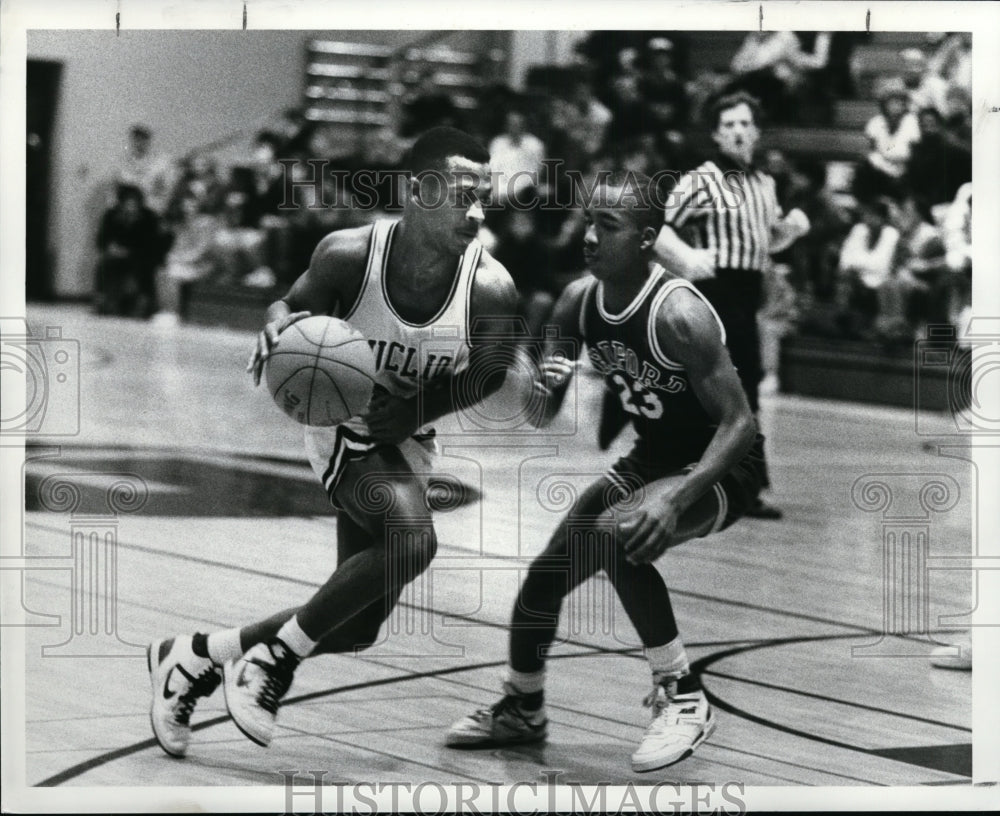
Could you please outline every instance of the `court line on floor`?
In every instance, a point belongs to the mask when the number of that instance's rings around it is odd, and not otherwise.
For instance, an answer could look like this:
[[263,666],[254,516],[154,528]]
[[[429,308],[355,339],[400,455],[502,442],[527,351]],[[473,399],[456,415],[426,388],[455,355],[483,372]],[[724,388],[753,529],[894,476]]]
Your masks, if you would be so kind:
[[[854,745],[835,739],[814,734],[755,715],[735,705],[724,700],[705,687],[705,694],[709,701],[722,710],[746,720],[798,737],[870,756],[886,759],[881,750]],[[691,664],[691,673],[702,674],[715,662],[735,655],[783,644],[777,642],[736,647],[698,659]],[[844,636],[831,636],[832,640]],[[911,715],[897,715],[896,716],[910,717]],[[963,774],[953,774],[959,777]],[[853,705],[845,702],[844,705]]]
[[[884,633],[879,630],[821,616],[709,595],[692,591],[668,587],[671,594],[750,610],[853,630],[860,634],[879,635]],[[321,584],[316,582],[193,555],[165,550],[128,542],[118,539],[117,545],[125,549],[230,570],[253,576],[282,581],[317,589]],[[499,624],[456,613],[428,610],[423,606],[400,601],[401,607],[427,611],[431,613],[494,627],[509,628],[509,623]],[[67,530],[28,519],[24,525],[65,535]],[[503,556],[485,555],[481,557],[500,561],[505,560]],[[899,635],[903,639],[920,640],[915,636]],[[578,645],[592,645],[576,641],[566,641]],[[446,545],[465,552],[470,551],[451,545]]]
[[889,715],[972,734],[973,729],[955,724],[916,715],[877,707],[854,701],[848,701],[787,686],[779,685],[714,670],[705,670],[704,674],[747,684],[784,692],[823,701]]

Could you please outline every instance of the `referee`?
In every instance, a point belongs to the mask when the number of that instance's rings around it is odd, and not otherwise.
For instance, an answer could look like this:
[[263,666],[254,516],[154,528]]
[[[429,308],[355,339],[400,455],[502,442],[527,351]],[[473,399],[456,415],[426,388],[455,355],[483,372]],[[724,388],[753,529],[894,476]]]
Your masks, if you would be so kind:
[[[710,110],[713,138],[718,148],[716,156],[682,177],[666,201],[665,223],[655,244],[656,257],[667,268],[694,282],[716,309],[726,329],[726,343],[753,412],[759,411],[758,389],[763,376],[757,316],[763,300],[763,273],[770,261],[770,255],[786,248],[810,229],[806,215],[797,209],[784,216],[777,200],[774,179],[753,165],[753,156],[760,136],[759,123],[760,109],[757,100],[743,91],[719,98]],[[760,501],[746,515],[762,518],[781,519],[781,511]]]

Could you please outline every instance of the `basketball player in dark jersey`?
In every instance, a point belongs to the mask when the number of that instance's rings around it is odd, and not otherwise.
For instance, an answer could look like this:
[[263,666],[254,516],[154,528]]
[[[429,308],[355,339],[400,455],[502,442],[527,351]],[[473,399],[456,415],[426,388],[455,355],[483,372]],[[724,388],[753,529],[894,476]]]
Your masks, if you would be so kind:
[[[563,597],[600,569],[604,568],[644,645],[653,678],[653,691],[645,701],[653,710],[653,722],[632,758],[632,769],[641,772],[665,767],[689,755],[714,730],[714,717],[696,676],[691,674],[664,580],[653,564],[667,548],[730,526],[759,493],[762,477],[761,438],[726,347],[721,320],[695,287],[652,262],[652,251],[662,219],[646,177],[614,175],[599,187],[588,210],[584,252],[592,276],[573,283],[559,298],[553,316],[561,349],[569,336],[586,344],[589,358],[632,421],[638,437],[632,451],[584,491],[529,570],[513,609],[505,695],[500,701],[453,724],[446,741],[453,747],[488,746],[544,740],[547,728],[543,705],[546,656],[555,637]],[[544,381],[535,384],[547,397],[543,425],[559,410],[574,366],[549,345],[542,367]],[[584,534],[587,529],[608,532],[605,536]]]
[[333,232],[318,245],[309,268],[284,298],[272,304],[248,368],[257,384],[270,350],[283,329],[312,313],[348,317],[372,344],[377,366],[377,388],[366,414],[334,428],[306,428],[306,448],[314,468],[337,509],[337,570],[301,608],[288,609],[241,629],[174,637],[151,644],[148,654],[153,687],[152,724],[158,743],[170,755],[184,756],[190,740],[190,715],[198,699],[212,693],[223,680],[228,710],[242,732],[261,746],[270,743],[280,702],[301,659],[318,652],[354,652],[373,644],[405,585],[427,568],[436,551],[435,532],[425,493],[434,446],[432,423],[441,416],[469,408],[501,387],[510,353],[499,351],[498,333],[509,330],[518,304],[515,288],[507,272],[475,239],[491,189],[488,151],[468,135],[453,128],[434,128],[415,141],[408,165],[412,175],[401,221]]

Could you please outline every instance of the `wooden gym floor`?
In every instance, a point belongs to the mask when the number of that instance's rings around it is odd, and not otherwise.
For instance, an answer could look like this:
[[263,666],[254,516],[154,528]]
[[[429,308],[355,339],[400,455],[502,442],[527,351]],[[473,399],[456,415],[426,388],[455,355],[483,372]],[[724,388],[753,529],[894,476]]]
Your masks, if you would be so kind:
[[[940,568],[943,557],[969,555],[974,487],[968,462],[945,456],[915,432],[914,413],[774,395],[764,400],[763,420],[771,451],[774,500],[787,514],[781,523],[745,519],[723,533],[670,550],[659,562],[671,590],[681,632],[718,712],[718,730],[691,758],[656,774],[634,775],[627,760],[647,723],[648,672],[632,629],[602,576],[569,598],[549,673],[550,741],[543,747],[454,752],[442,744],[449,723],[496,698],[506,654],[507,620],[520,575],[558,520],[569,483],[585,483],[628,446],[625,437],[604,453],[596,449],[596,380],[581,375],[577,394],[549,433],[460,434],[457,420],[443,422],[441,471],[472,488],[437,518],[441,551],[426,581],[412,589],[372,650],[357,656],[321,656],[301,666],[269,750],[246,741],[226,716],[221,690],[196,710],[194,742],[185,761],[171,760],[152,741],[148,718],[149,688],[143,646],[153,638],[241,624],[302,601],[327,577],[335,558],[335,522],[304,458],[300,431],[243,372],[253,337],[250,333],[194,327],[158,329],[132,321],[94,318],[78,307],[33,307],[28,320],[36,331],[52,325],[80,343],[82,433],[28,450],[24,552],[50,568],[24,570],[23,596],[27,611],[26,782],[38,786],[281,785],[280,769],[330,769],[324,781],[537,781],[550,770],[581,783],[740,782],[750,785],[967,785],[971,780],[971,674],[931,668],[925,655],[933,645],[960,637],[974,602],[970,573]],[[904,529],[875,508],[878,488],[851,490],[867,474],[879,474],[902,507],[937,473],[952,506]],[[117,538],[116,561],[101,561],[89,594],[73,591],[72,535],[109,527]],[[107,524],[105,494],[118,473],[138,476],[149,495]],[[80,488],[76,516],[40,492],[60,474]],[[928,536],[924,557],[884,543],[894,532]],[[922,415],[921,427],[948,433],[950,419]],[[887,622],[907,637],[880,636]]]

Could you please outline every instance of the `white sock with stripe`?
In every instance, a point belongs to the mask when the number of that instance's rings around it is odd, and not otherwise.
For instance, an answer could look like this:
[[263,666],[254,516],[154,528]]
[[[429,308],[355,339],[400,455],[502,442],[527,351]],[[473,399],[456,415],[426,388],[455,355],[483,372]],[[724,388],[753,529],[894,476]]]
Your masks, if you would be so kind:
[[217,664],[221,665],[229,661],[238,659],[243,655],[243,651],[240,640],[240,629],[234,628],[208,634],[206,640],[206,649],[211,660]]

